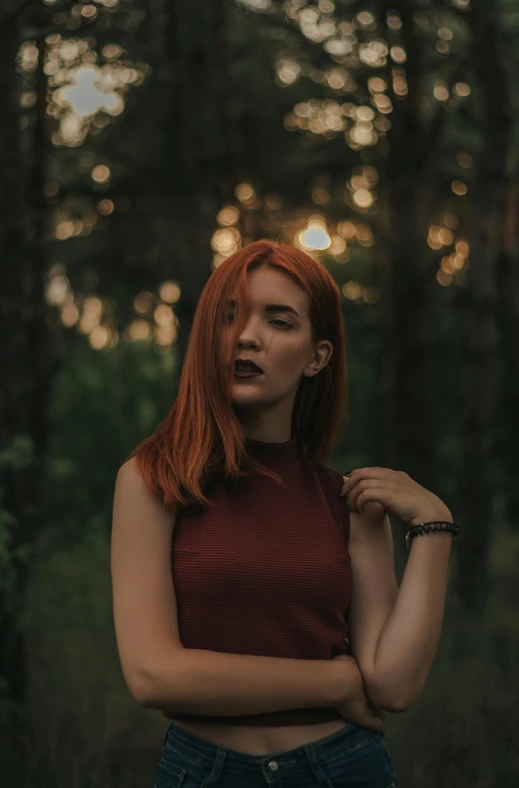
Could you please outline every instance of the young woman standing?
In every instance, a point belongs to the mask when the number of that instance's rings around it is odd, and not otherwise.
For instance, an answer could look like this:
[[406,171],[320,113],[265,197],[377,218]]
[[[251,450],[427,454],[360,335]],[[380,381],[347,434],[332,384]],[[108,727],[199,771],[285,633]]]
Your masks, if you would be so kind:
[[[458,529],[447,506],[404,473],[384,468],[360,468],[344,476],[325,466],[347,407],[346,353],[339,290],[326,269],[304,251],[270,241],[257,241],[238,251],[213,271],[198,302],[176,402],[152,435],[137,447],[117,473],[112,538],[112,571],[115,629],[123,673],[131,693],[142,706],[160,709],[170,721],[157,767],[156,788],[259,788],[268,784],[282,788],[387,788],[398,785],[384,736],[386,712],[403,712],[419,699],[435,656],[443,619],[451,541]],[[396,582],[389,510],[411,526],[407,539],[410,553],[400,590]]]

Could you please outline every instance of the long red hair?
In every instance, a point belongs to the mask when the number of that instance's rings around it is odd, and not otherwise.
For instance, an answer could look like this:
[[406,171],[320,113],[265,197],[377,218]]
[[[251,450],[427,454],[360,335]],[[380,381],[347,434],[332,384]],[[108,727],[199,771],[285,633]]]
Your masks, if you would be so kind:
[[[244,430],[233,409],[230,395],[234,374],[234,362],[239,337],[245,325],[249,308],[247,293],[247,273],[263,265],[285,272],[307,294],[313,342],[328,340],[333,346],[333,353],[327,364],[316,376],[301,378],[294,404],[291,426],[298,450],[312,461],[324,464],[329,460],[337,433],[345,427],[347,420],[347,372],[345,339],[339,290],[333,278],[323,265],[309,255],[293,246],[270,240],[261,240],[249,244],[225,260],[210,276],[197,304],[175,403],[151,435],[138,445],[129,456],[136,458],[137,466],[149,487],[162,501],[167,510],[173,512],[189,504],[211,504],[202,490],[210,481],[223,476],[235,482],[254,471],[282,482],[278,476],[246,455]],[[223,337],[229,298],[235,298],[234,323],[226,326],[225,342]]]

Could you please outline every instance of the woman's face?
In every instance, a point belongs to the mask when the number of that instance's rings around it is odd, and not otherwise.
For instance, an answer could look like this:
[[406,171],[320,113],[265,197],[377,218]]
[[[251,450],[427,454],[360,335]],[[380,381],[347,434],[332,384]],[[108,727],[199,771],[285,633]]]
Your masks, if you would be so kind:
[[[251,307],[247,322],[238,339],[233,358],[250,359],[262,369],[263,373],[257,377],[243,378],[234,377],[232,392],[232,402],[237,414],[249,435],[260,440],[269,440],[271,435],[280,440],[289,440],[293,406],[300,381],[305,376],[310,377],[316,374],[328,363],[334,348],[329,341],[312,342],[311,325],[308,314],[308,299],[305,292],[288,276],[282,272],[263,265],[248,274],[248,295]],[[229,303],[228,314],[229,326],[233,321],[233,304]]]

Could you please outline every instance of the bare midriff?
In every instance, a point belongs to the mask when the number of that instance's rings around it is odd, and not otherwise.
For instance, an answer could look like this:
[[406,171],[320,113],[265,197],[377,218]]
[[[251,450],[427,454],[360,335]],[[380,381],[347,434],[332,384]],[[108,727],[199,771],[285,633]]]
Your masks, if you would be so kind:
[[351,724],[341,719],[310,724],[287,726],[271,726],[267,727],[255,726],[244,726],[181,720],[173,719],[174,724],[180,728],[203,739],[221,747],[252,755],[265,755],[287,751],[332,735]]

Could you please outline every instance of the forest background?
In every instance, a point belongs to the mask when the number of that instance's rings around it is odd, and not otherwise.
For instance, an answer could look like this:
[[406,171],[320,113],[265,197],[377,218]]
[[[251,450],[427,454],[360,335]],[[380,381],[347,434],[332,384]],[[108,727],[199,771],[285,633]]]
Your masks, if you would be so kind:
[[[9,788],[139,788],[152,783],[166,722],[160,713],[137,706],[123,682],[113,630],[109,552],[115,473],[135,444],[152,432],[174,401],[196,303],[211,272],[235,250],[260,237],[275,238],[304,248],[328,268],[340,289],[347,340],[349,383],[348,428],[327,464],[339,471],[371,464],[403,470],[446,501],[462,531],[453,546],[446,617],[440,647],[426,690],[414,708],[388,719],[386,735],[402,788],[511,788],[519,784],[519,742],[513,672],[519,662],[519,484],[519,279],[518,238],[519,2],[513,0],[96,0],[2,0],[0,18],[0,783]],[[399,580],[405,567],[404,524],[392,518]]]

